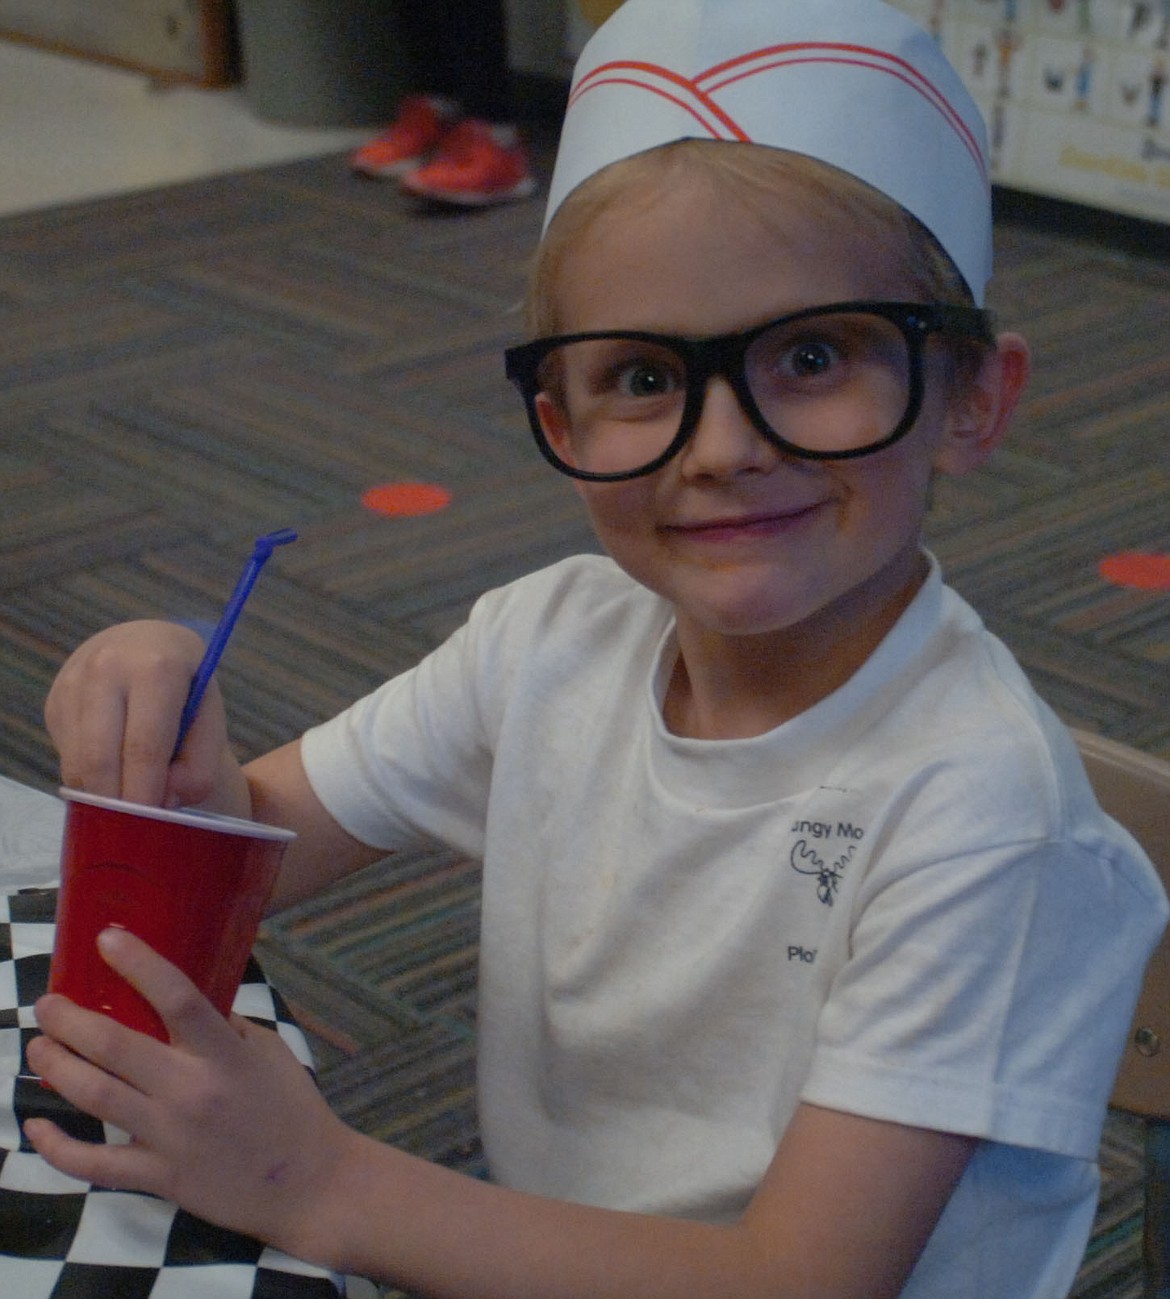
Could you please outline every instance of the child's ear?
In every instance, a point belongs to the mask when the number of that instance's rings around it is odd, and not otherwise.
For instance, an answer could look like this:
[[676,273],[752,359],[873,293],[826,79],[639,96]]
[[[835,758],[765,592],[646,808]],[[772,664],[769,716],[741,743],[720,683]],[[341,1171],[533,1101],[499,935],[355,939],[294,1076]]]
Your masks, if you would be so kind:
[[974,377],[951,400],[943,435],[936,450],[934,464],[937,471],[955,475],[965,474],[981,465],[1003,440],[1020,397],[1026,385],[1030,370],[1030,357],[1026,341],[1018,334],[1006,333],[998,336],[995,349],[987,353]]

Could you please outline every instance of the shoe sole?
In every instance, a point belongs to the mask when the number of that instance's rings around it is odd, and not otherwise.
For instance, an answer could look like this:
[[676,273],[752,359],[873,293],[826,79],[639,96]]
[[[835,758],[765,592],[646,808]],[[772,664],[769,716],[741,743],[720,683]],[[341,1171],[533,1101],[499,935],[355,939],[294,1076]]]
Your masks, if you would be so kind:
[[380,164],[357,161],[351,161],[351,170],[360,175],[373,179],[399,179],[422,166],[427,160],[426,156],[405,159],[389,164]]
[[533,178],[528,177],[509,188],[489,192],[475,191],[445,191],[411,184],[408,178],[402,179],[401,186],[404,191],[418,198],[459,207],[482,207],[530,198],[537,192],[538,184]]

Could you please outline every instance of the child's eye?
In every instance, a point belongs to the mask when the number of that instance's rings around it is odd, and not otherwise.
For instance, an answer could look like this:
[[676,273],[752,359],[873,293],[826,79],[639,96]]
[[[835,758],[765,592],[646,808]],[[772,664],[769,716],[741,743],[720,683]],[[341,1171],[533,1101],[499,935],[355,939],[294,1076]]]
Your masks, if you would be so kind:
[[904,346],[896,329],[879,318],[870,318],[857,314],[783,324],[763,333],[754,340],[745,358],[750,383],[764,385],[765,389],[786,390],[810,395],[851,380],[859,370],[874,364],[886,364],[890,351]]
[[804,340],[791,347],[786,354],[779,358],[779,370],[797,379],[813,379],[826,374],[842,358],[839,350],[825,340]]
[[648,398],[669,395],[677,391],[680,385],[678,377],[670,367],[657,362],[639,362],[626,365],[614,370],[612,377],[612,387],[622,395],[637,398]]
[[635,339],[616,339],[599,344],[583,344],[589,350],[582,354],[587,363],[588,388],[597,397],[614,401],[642,402],[675,396],[686,389],[685,370],[682,360],[666,349]]

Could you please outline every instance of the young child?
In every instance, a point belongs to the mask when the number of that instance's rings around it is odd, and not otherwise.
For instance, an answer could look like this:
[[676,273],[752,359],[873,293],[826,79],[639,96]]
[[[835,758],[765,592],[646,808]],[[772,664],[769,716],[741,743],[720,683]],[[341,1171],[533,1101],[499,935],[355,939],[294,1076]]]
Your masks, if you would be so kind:
[[479,1108],[494,1183],[475,1182],[354,1134],[334,1118],[275,1035],[218,1017],[178,972],[125,932],[103,936],[105,957],[153,1001],[171,1030],[169,1048],[50,996],[28,1059],[60,1093],[132,1134],[131,1146],[85,1146],[41,1121],[27,1125],[37,1149],[61,1170],[103,1184],[144,1189],[308,1259],[453,1299],[818,1295],[818,1299],[1055,1299],[1070,1289],[1094,1215],[1100,1126],[1145,961],[1167,918],[1163,890],[1136,844],[1097,809],[1070,738],[921,546],[932,477],[974,469],[999,444],[1028,371],[1023,340],[994,332],[980,305],[989,271],[990,213],[982,124],[958,79],[926,33],[880,0],[627,0],[584,51],[568,111],[533,296],[534,341],[508,355],[544,456],[576,480],[609,557],[576,557],[484,597],[449,643],[343,715],[241,770],[231,758],[220,697],[210,694],[178,762],[169,763],[176,723],[201,647],[191,633],[157,622],[116,627],[85,644],[63,669],[46,708],[67,783],[146,802],[197,802],[297,830],[274,904],[285,905],[396,848],[437,841],[484,860]]

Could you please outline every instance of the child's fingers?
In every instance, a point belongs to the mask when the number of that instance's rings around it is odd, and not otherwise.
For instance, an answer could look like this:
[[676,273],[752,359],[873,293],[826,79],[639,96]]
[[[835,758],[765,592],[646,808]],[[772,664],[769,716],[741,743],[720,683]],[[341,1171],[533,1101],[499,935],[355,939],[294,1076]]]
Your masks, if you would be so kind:
[[148,1149],[137,1145],[114,1145],[89,1143],[68,1136],[50,1120],[42,1119],[28,1119],[23,1126],[24,1133],[35,1149],[46,1161],[61,1172],[85,1182],[113,1189],[133,1189],[157,1194],[161,1182],[158,1160]]
[[59,752],[61,776],[65,784],[97,794],[115,797],[121,793],[121,759],[124,725],[124,695],[119,691],[90,691],[73,673],[65,672],[54,685],[46,702],[45,717],[49,731]]
[[227,739],[227,721],[222,697],[216,682],[212,679],[178,755],[167,771],[164,806],[199,805],[214,792],[220,761]]
[[120,755],[120,798],[157,806],[163,802],[182,710],[190,683],[190,675],[176,665],[160,664],[153,671],[142,673],[126,696]]
[[[178,725],[178,715],[165,711],[172,707],[172,696],[169,692],[158,694],[138,691],[128,699],[119,756],[119,788],[116,796],[132,802],[160,807],[163,803]],[[170,715],[174,724],[161,722]]]
[[[29,1065],[45,1083],[78,1108],[133,1135],[138,1135],[146,1118],[145,1098],[133,1084],[115,1075],[84,1052],[91,1049],[95,1056],[110,1055],[110,1047],[101,1044],[100,1024],[97,1036],[86,1033],[83,1020],[80,1031],[70,1031],[68,1009],[56,1015],[46,1005],[46,1018],[52,1026],[45,1029],[46,1036],[34,1038],[28,1045],[27,1054]],[[60,998],[52,998],[81,1015],[90,1015]],[[52,1035],[56,1032],[67,1033],[69,1041],[60,1040]],[[67,1027],[60,1028],[63,1019]]]
[[239,1045],[240,1038],[179,969],[164,959],[139,938],[122,929],[106,929],[97,939],[105,961],[143,995],[160,1015],[170,1038],[170,1046],[119,1024],[111,1017],[81,1008],[63,996],[49,995],[36,1002],[37,1023],[53,1044],[37,1039],[29,1046],[29,1063],[74,1104],[139,1136],[147,1112],[136,1110],[117,1088],[127,1086],[144,1099],[165,1093],[175,1080],[175,1046],[195,1055],[205,1053],[218,1060],[228,1060]]
[[[152,1117],[151,1100],[137,1080],[142,1071],[141,1052],[165,1052],[165,1046],[118,1024],[106,1016],[87,1011],[63,997],[51,995],[37,1002],[37,1017],[44,1034],[31,1040],[26,1051],[29,1065],[47,1085],[80,1110],[117,1127],[136,1140],[149,1136]],[[76,1150],[70,1160],[70,1169],[76,1166],[76,1159],[85,1157],[85,1150]],[[54,1150],[62,1148],[58,1140],[51,1138]]]
[[[239,1044],[239,1036],[184,973],[129,931],[108,928],[99,937],[99,948],[105,961],[142,994],[158,1013],[167,1030],[172,1046],[222,1059]],[[148,1067],[155,1062],[151,1048],[158,1046],[152,1039],[136,1034],[142,1045],[142,1066]]]
[[181,711],[202,651],[202,640],[188,629],[156,621],[140,621],[109,628],[86,641],[66,662],[49,692],[45,708],[46,723],[61,756],[62,776],[66,783],[92,792],[157,805],[163,801]]

